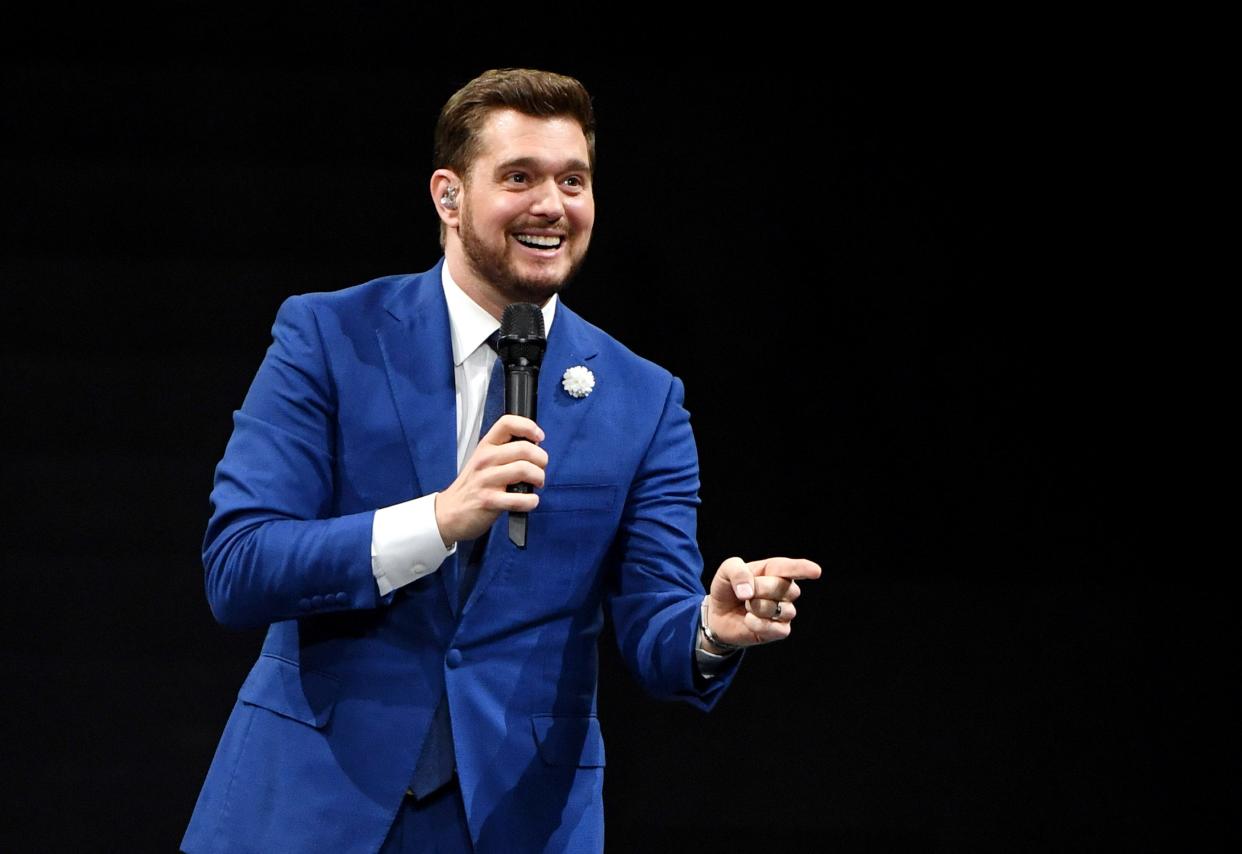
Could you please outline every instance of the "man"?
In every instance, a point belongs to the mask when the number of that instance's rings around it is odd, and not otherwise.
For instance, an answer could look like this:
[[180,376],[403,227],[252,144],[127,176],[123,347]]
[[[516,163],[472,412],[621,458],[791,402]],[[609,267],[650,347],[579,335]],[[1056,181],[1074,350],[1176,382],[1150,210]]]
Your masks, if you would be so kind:
[[[271,347],[235,420],[235,430],[217,472],[204,555],[208,596],[215,616],[228,626],[270,625],[261,655],[241,690],[182,844],[186,851],[602,851],[603,742],[595,710],[597,637],[609,613],[626,664],[651,695],[710,709],[730,683],[744,647],[787,637],[799,591],[793,579],[819,576],[811,561],[729,559],[719,567],[705,598],[695,533],[697,458],[680,382],[573,314],[556,296],[583,263],[593,228],[594,123],[589,97],[578,81],[541,71],[485,72],[449,99],[437,125],[431,196],[440,217],[445,258],[426,274],[385,278],[339,292],[290,298],[278,313]],[[505,306],[532,301],[543,311],[548,342],[539,380],[539,422],[509,414],[483,424],[496,357],[488,343]],[[505,522],[509,512],[528,512],[528,547],[510,543]],[[507,485],[533,483],[534,494],[508,493]]]

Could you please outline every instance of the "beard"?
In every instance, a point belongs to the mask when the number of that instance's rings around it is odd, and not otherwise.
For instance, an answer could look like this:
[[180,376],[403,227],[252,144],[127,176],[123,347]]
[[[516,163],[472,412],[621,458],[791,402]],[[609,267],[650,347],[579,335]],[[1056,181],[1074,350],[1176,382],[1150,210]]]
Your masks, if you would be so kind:
[[[581,269],[587,256],[585,251],[576,259],[572,259],[568,270],[560,278],[543,276],[537,278],[522,275],[513,261],[506,257],[506,250],[495,251],[483,241],[473,227],[473,221],[468,209],[462,215],[459,234],[464,254],[478,275],[492,286],[507,302],[528,302],[541,305],[568,285]],[[569,234],[561,251],[568,252]],[[508,235],[503,238],[507,247]]]

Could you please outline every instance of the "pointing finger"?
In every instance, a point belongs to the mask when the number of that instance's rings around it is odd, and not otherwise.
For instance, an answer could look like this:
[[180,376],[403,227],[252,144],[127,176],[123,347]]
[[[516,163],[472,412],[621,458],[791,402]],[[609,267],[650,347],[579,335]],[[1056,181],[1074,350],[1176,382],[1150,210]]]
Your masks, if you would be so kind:
[[774,576],[789,579],[818,579],[821,575],[822,569],[817,563],[804,559],[793,559],[781,557],[774,557],[757,561],[753,561],[749,565],[756,575]]

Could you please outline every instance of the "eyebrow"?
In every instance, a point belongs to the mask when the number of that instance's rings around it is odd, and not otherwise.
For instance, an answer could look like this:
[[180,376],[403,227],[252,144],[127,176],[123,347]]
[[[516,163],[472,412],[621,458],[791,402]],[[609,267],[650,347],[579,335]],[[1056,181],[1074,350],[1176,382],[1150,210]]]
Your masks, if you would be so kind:
[[[539,169],[542,165],[541,161],[533,157],[520,157],[505,161],[496,166],[496,171],[499,172],[514,168]],[[565,168],[557,171],[565,172],[584,172],[590,175],[590,168],[588,164],[578,159],[571,159],[565,163]]]

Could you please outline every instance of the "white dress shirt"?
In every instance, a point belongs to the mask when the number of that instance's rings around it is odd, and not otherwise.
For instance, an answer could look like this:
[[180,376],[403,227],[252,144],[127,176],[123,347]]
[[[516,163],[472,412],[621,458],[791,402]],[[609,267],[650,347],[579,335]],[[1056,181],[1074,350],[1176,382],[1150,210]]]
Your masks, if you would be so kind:
[[[492,367],[497,356],[486,340],[499,329],[500,323],[462,291],[453,279],[446,261],[442,266],[441,280],[449,316],[456,394],[457,469],[459,473],[477,446]],[[371,552],[373,573],[382,596],[439,568],[445,558],[455,551],[456,544],[445,548],[435,517],[435,492],[425,496],[377,510],[374,517]],[[554,294],[542,308],[545,332],[550,334],[558,298]]]

